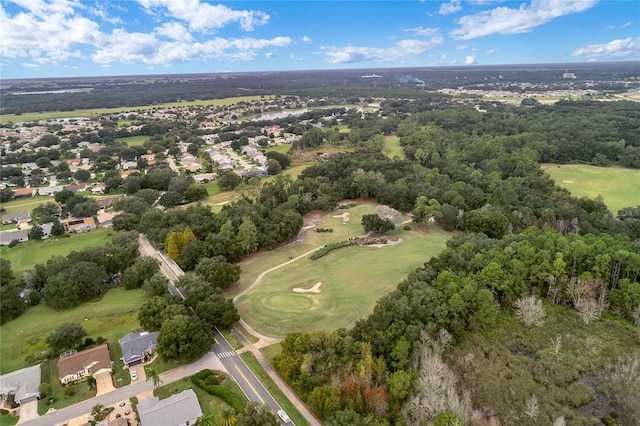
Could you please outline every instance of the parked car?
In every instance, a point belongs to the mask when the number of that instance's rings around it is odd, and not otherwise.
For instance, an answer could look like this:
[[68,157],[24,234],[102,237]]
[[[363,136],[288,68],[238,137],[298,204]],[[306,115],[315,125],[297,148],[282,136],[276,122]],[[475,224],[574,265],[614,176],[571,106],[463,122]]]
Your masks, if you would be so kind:
[[280,409],[282,410],[278,410],[277,413],[281,420],[282,420],[283,424],[286,424],[290,422],[290,419],[284,410]]
[[137,372],[132,370],[130,372],[131,379],[135,381],[136,379],[137,381]]

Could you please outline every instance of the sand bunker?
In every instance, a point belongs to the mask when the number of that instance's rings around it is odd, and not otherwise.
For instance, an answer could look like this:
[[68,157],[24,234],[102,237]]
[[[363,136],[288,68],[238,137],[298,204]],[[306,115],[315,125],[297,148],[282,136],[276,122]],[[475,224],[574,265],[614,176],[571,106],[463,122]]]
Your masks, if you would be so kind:
[[226,204],[230,202],[228,200],[226,201],[219,202],[214,205],[218,206],[221,206]]
[[331,217],[336,218],[342,218],[343,222],[347,222],[350,220],[349,216],[349,212],[345,212],[340,215],[334,215]]
[[293,288],[293,291],[299,293],[320,293],[320,287],[322,283],[320,282],[318,282],[312,287],[308,289],[298,288]]
[[563,180],[562,182],[566,184],[572,184],[575,182],[572,180]]
[[394,241],[390,241],[388,240],[386,244],[371,244],[365,245],[368,247],[374,247],[379,248],[387,246],[392,246],[402,242],[403,241],[400,237],[398,240]]

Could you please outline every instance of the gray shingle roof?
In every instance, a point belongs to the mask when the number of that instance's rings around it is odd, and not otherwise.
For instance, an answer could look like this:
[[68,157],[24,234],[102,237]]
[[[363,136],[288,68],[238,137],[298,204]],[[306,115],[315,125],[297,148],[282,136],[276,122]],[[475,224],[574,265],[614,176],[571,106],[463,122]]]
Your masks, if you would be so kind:
[[18,402],[26,398],[34,396],[39,396],[38,388],[41,382],[41,373],[40,364],[19,370],[0,376],[0,394],[6,395],[10,393],[15,393],[15,401]]
[[189,421],[196,419],[202,416],[202,412],[195,392],[191,388],[180,393],[159,401],[157,397],[148,398],[141,401],[137,406],[138,413],[140,417],[140,422],[142,426],[154,426],[158,425],[169,426],[177,426],[182,425]]
[[124,361],[127,364],[140,360],[144,357],[145,352],[155,348],[159,332],[144,332],[140,333],[130,333],[119,339]]

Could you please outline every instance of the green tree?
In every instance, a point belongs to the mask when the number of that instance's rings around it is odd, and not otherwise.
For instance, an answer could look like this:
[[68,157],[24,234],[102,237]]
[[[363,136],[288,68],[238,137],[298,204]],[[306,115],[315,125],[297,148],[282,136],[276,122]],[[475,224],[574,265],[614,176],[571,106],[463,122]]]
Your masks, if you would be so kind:
[[194,183],[189,186],[184,193],[184,197],[187,201],[191,202],[203,199],[209,195],[207,190],[205,186],[201,184]]
[[143,289],[149,297],[159,296],[163,296],[167,294],[169,285],[168,281],[166,277],[160,273],[156,273],[149,279],[144,281],[143,285]]
[[45,342],[50,348],[52,353],[56,355],[70,349],[78,349],[82,345],[84,337],[88,334],[86,331],[81,325],[73,323],[64,323],[45,338]]
[[162,380],[160,379],[159,374],[156,369],[152,366],[145,366],[144,368],[146,379],[146,381],[152,380],[154,387],[154,388],[158,388],[162,383]]
[[236,426],[279,426],[280,423],[267,404],[259,404],[254,402],[250,402],[245,409],[244,413],[240,414],[237,421]]
[[258,238],[258,232],[257,228],[251,220],[245,217],[238,229],[237,240],[241,247],[247,255],[255,251],[259,247]]
[[19,316],[25,309],[26,305],[20,296],[20,291],[14,283],[9,283],[0,287],[0,324],[4,324],[6,322]]
[[216,257],[202,259],[195,269],[195,272],[216,288],[226,289],[239,280],[241,271],[239,266],[227,262],[223,256],[214,256]]
[[367,232],[374,232],[381,233],[389,231],[395,229],[395,225],[392,221],[388,219],[382,218],[376,214],[366,214],[362,216],[362,225],[366,233]]
[[88,170],[80,169],[75,173],[75,179],[79,182],[88,182],[91,178],[91,174]]
[[38,225],[34,225],[30,231],[29,234],[29,239],[32,240],[36,240],[36,241],[40,240],[44,237],[44,233],[42,227]]
[[226,405],[216,414],[215,418],[217,426],[233,426],[237,423],[238,419],[237,414],[234,408],[230,406]]
[[206,323],[202,320],[198,318],[193,318],[186,315],[176,315],[163,321],[158,339],[157,350],[162,357],[167,360],[177,360],[183,362],[193,361],[208,352],[214,340],[213,335]]
[[216,326],[220,328],[226,329],[238,321],[239,321],[240,317],[231,299],[225,299],[221,292],[219,290],[209,295],[205,300],[203,300],[198,302],[195,307],[196,313],[199,317],[206,321],[211,326]]
[[12,270],[11,262],[8,260],[0,257],[0,286],[4,286],[10,284],[14,279],[14,274]]

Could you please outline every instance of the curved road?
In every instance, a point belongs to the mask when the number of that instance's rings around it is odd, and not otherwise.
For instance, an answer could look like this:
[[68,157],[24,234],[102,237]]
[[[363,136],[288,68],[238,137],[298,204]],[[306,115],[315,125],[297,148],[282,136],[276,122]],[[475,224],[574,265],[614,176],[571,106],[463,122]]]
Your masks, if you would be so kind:
[[[274,413],[282,409],[279,405],[224,337],[216,327],[214,334],[216,342],[213,346],[212,350],[230,376],[236,381],[249,400],[269,405]],[[180,267],[164,253],[155,249],[144,234],[139,234],[139,246],[141,254],[158,259],[161,271],[169,281],[168,290],[174,295],[186,299],[186,294],[182,288],[174,285],[184,273]],[[264,368],[272,379],[302,414],[311,426],[323,426],[317,418],[273,370]],[[265,361],[263,357],[253,352],[261,363]],[[285,425],[295,425],[291,420]]]

